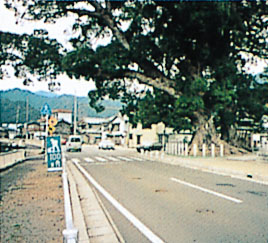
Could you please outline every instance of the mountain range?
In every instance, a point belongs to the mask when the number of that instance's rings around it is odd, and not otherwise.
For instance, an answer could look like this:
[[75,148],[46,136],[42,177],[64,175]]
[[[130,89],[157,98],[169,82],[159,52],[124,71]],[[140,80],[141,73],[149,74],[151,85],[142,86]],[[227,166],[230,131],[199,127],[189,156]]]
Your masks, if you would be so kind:
[[[28,121],[34,121],[39,119],[41,115],[40,112],[42,108],[45,103],[49,104],[51,109],[62,109],[73,110],[74,104],[74,96],[70,95],[59,95],[43,91],[39,91],[35,93],[25,90],[16,88],[5,91],[0,91],[0,123],[21,123],[26,122],[26,115],[27,99],[28,101]],[[94,109],[89,106],[89,97],[77,97],[78,111],[78,119],[81,119],[83,117],[109,117],[114,115],[118,113],[122,107],[122,104],[118,101],[106,100],[102,101],[102,104],[105,108],[104,112],[98,113]]]

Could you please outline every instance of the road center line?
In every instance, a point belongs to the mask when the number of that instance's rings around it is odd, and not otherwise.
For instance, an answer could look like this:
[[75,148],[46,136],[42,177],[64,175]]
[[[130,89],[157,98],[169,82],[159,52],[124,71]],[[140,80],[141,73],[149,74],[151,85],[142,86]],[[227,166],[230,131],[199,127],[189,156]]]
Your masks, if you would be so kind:
[[216,192],[202,187],[189,183],[185,181],[180,180],[175,178],[170,178],[171,180],[184,185],[197,189],[210,194],[226,199],[232,201],[236,203],[242,203],[243,201],[239,199],[234,198],[223,194],[221,193]]
[[125,208],[108,193],[92,176],[88,174],[88,173],[79,163],[75,162],[73,163],[75,163],[77,167],[93,185],[113,206],[131,222],[140,232],[152,242],[155,243],[161,243],[165,242],[156,235],[146,226],[137,218]]

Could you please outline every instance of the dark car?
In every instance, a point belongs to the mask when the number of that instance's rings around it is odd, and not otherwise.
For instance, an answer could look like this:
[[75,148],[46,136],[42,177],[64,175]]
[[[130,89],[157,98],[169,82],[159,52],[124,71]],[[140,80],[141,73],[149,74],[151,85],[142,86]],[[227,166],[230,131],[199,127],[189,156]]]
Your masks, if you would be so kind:
[[154,142],[150,143],[144,143],[141,145],[137,147],[137,151],[139,152],[144,151],[160,151],[163,147],[163,145],[161,143],[157,142]]

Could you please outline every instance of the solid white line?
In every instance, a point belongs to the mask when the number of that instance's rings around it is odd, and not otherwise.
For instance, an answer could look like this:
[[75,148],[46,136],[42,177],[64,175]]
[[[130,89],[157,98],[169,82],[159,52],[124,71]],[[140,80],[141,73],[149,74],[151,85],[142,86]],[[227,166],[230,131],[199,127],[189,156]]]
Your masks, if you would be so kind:
[[94,162],[94,160],[90,158],[85,158],[84,160],[87,162]]
[[155,243],[163,243],[165,242],[156,235],[146,226],[137,218],[125,208],[108,193],[101,185],[97,183],[97,182],[93,177],[89,175],[85,169],[76,162],[75,163],[78,168],[85,176],[94,186],[115,208],[122,214],[146,237],[152,242]]
[[106,159],[99,157],[95,157],[98,161],[104,162],[108,161]]
[[174,178],[170,178],[171,180],[187,186],[197,189],[210,194],[226,199],[232,201],[236,203],[242,203],[243,201],[239,199],[234,198],[220,193],[207,189],[193,184],[187,182]]

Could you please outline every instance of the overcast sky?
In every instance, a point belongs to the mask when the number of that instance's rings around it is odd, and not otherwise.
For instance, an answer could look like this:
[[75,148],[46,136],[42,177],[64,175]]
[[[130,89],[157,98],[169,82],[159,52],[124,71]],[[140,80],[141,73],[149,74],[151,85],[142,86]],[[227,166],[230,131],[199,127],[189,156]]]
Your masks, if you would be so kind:
[[[43,24],[39,22],[31,22],[23,21],[16,24],[16,20],[12,11],[6,9],[2,1],[0,1],[0,14],[1,18],[0,25],[0,30],[10,32],[18,33],[20,34],[25,33],[32,34],[34,29],[36,28],[40,29],[43,28],[48,29],[50,38],[55,38],[66,47],[69,48],[68,39],[71,36],[67,33],[70,33],[72,20],[71,18],[66,19],[61,19],[55,24]],[[78,96],[87,96],[89,90],[95,89],[94,83],[81,80],[78,81],[69,79],[66,75],[61,75],[56,81],[61,83],[61,89],[54,93],[63,94],[75,94]],[[10,77],[6,77],[1,81],[0,90],[5,90],[14,88],[18,88],[25,89],[35,92],[41,90],[48,91],[48,86],[46,82],[40,82],[36,81],[33,85],[25,86],[22,84],[22,80],[15,78],[12,74],[10,71]],[[265,65],[268,65],[263,62],[261,62],[256,65],[249,68],[255,73],[262,72]]]

